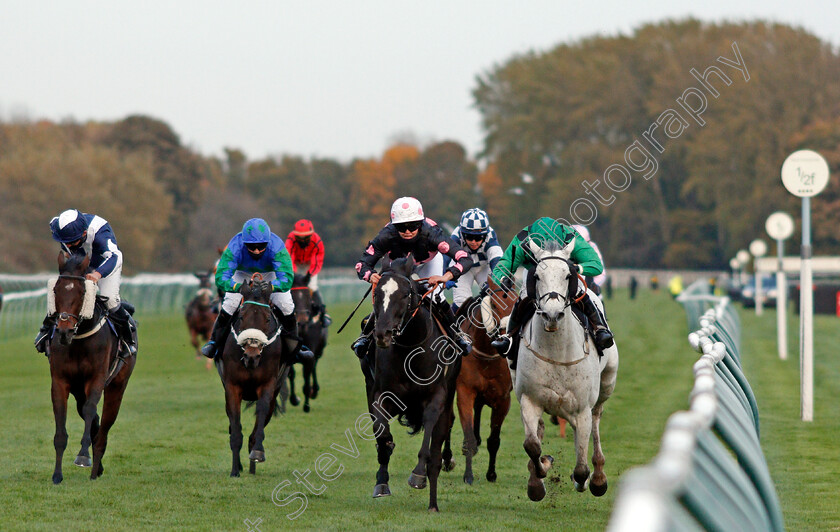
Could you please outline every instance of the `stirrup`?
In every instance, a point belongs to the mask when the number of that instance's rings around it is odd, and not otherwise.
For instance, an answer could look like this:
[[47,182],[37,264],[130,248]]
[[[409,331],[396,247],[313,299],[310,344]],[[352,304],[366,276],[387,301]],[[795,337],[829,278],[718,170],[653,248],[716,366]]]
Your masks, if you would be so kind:
[[301,342],[295,356],[296,362],[302,362],[311,360],[315,358],[314,353],[306,346]]
[[370,336],[362,335],[351,345],[351,348],[359,359],[364,358],[371,340]]
[[601,349],[606,349],[612,347],[614,344],[614,336],[606,327],[596,329],[594,334],[596,346]]

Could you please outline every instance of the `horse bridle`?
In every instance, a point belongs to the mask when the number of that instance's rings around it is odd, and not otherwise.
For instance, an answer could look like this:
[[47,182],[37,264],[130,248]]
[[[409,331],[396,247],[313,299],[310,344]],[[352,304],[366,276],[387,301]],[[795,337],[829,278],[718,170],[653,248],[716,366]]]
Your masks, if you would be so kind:
[[[415,292],[412,279],[404,275],[394,272],[386,272],[381,276],[389,275],[406,280],[409,284],[409,303],[403,313],[399,325],[390,331],[395,339],[403,334],[421,306],[423,300],[433,289],[421,296]],[[408,317],[409,312],[412,314]]]
[[[554,256],[549,256],[541,259],[537,262],[537,268],[543,261],[554,260],[560,260],[566,263],[569,267],[570,272],[567,279],[571,279],[572,275],[576,275],[583,284],[583,290],[581,296],[573,300],[571,293],[571,284],[570,282],[565,296],[553,291],[541,295],[537,293],[535,287],[535,297],[538,313],[542,313],[541,306],[543,299],[547,298],[551,299],[555,298],[564,300],[564,304],[563,311],[573,303],[577,303],[585,296],[587,288],[585,281],[578,272],[574,264],[566,258]],[[534,275],[537,275],[535,271]]]
[[[276,328],[274,333],[271,337],[267,337],[269,341],[260,348],[260,354],[266,346],[271,344],[281,335],[282,329],[281,325],[270,306],[272,305],[254,301],[248,301],[243,298],[243,300],[240,304],[240,309],[247,304],[263,307],[269,309],[269,314],[271,322],[273,322]],[[238,346],[239,344],[239,340],[238,336],[242,331],[237,332],[236,327],[242,320],[241,312],[238,312],[237,319],[231,326],[231,331]],[[252,275],[251,281],[262,281],[262,275],[257,272]],[[240,360],[244,363],[245,361],[245,357],[244,355]]]
[[[69,321],[69,318],[75,318],[75,324],[72,329],[73,335],[76,334],[80,325],[83,320],[80,316],[72,313],[64,312],[59,312],[57,318],[58,321]],[[86,277],[81,276],[62,274],[58,274],[58,278],[62,278],[75,280],[86,281]]]

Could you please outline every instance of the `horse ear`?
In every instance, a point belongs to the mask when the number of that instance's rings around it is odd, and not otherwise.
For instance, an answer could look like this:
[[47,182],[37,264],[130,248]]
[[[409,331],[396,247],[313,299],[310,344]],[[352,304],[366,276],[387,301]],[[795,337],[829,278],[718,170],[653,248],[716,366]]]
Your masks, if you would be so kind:
[[90,254],[86,254],[81,264],[81,270],[85,272],[88,268],[90,264],[91,256]]
[[529,238],[526,240],[526,244],[533,258],[539,260],[543,252],[542,247],[536,242],[535,242],[533,238]]
[[413,270],[416,264],[415,260],[412,254],[408,253],[406,257],[406,265],[409,271]]
[[561,249],[566,258],[570,257],[575,248],[576,242],[576,238],[572,238],[570,242],[565,246]]
[[57,258],[58,262],[59,270],[63,269],[69,256],[68,252],[61,250],[63,251],[60,251]]

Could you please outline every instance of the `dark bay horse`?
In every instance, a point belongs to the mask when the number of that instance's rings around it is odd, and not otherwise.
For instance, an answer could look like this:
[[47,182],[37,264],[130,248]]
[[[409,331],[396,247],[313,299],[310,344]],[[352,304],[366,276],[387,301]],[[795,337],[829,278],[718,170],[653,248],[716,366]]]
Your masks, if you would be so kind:
[[279,322],[272,311],[270,304],[272,286],[257,273],[239,289],[243,300],[231,327],[231,331],[220,355],[216,357],[215,362],[225,390],[226,410],[229,420],[230,446],[232,453],[232,467],[230,476],[237,478],[242,470],[240,455],[243,440],[241,420],[241,401],[256,402],[255,425],[248,442],[250,466],[249,473],[255,474],[257,462],[265,462],[265,454],[263,444],[265,427],[270,421],[277,408],[277,398],[287,365],[283,362],[284,349]]
[[[315,355],[314,359],[302,361],[304,382],[303,387],[304,404],[303,409],[305,413],[310,411],[309,399],[316,399],[319,390],[316,368],[326,346],[328,333],[328,328],[321,319],[319,309],[314,309],[312,291],[307,285],[306,276],[295,274],[291,292],[294,303],[299,336]],[[299,400],[294,391],[294,379],[295,375],[294,366],[289,368],[289,401],[294,406],[299,405]]]
[[[90,261],[90,255],[60,253],[58,257],[59,277],[48,284],[48,313],[58,316],[55,331],[47,346],[51,377],[51,392],[56,429],[54,440],[56,455],[55,468],[52,478],[54,485],[63,482],[62,460],[67,444],[66,421],[68,398],[71,393],[75,397],[78,411],[85,424],[80,450],[74,462],[79,467],[92,467],[90,479],[96,479],[104,473],[102,458],[106,449],[108,432],[115,422],[127,384],[135,366],[136,357],[121,358],[118,336],[107,319],[107,311],[102,303],[97,300],[95,282],[85,280]],[[101,419],[97,413],[97,404],[104,393],[104,400]],[[88,449],[93,444],[93,460],[92,465]]]
[[417,489],[426,488],[427,478],[430,489],[429,511],[437,512],[437,482],[442,462],[441,447],[452,423],[455,383],[460,369],[461,359],[457,345],[442,333],[442,329],[432,315],[427,301],[422,295],[420,285],[410,278],[415,264],[412,257],[394,260],[383,272],[381,278],[373,291],[375,324],[374,333],[376,343],[373,361],[366,357],[361,362],[367,389],[369,411],[373,419],[372,429],[375,436],[379,466],[373,497],[390,496],[388,465],[394,446],[389,426],[390,418],[399,414],[399,421],[414,433],[424,430],[422,445],[418,454],[418,462],[408,480],[410,486]]
[[[195,272],[195,276],[199,279],[200,284],[195,296],[187,305],[185,311],[185,316],[190,335],[190,342],[194,346],[197,360],[203,358],[200,352],[200,346],[209,340],[218,311],[210,281],[213,271],[205,272]],[[208,358],[207,366],[209,369],[211,362]]]
[[[512,382],[507,360],[498,354],[490,344],[492,335],[506,327],[506,318],[512,310],[516,298],[496,286],[492,279],[488,279],[489,292],[486,296],[467,300],[459,310],[457,319],[462,330],[472,338],[473,346],[470,355],[463,359],[457,382],[457,403],[459,416],[464,435],[462,450],[466,461],[463,480],[468,484],[473,484],[472,459],[481,443],[480,430],[480,420],[482,409],[485,405],[491,408],[490,434],[487,441],[489,461],[486,479],[493,483],[496,479],[495,462],[500,443],[501,427],[510,407],[511,401]],[[449,438],[445,444],[449,447]]]

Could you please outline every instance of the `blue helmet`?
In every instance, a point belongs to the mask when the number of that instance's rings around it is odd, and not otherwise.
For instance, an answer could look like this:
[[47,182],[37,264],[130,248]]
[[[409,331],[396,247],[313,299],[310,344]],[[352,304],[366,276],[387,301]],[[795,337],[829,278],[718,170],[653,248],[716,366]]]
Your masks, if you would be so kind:
[[252,243],[268,243],[270,239],[271,233],[269,226],[266,221],[260,218],[253,218],[244,223],[242,231],[243,243],[247,244]]
[[69,243],[81,239],[88,227],[89,223],[82,213],[75,209],[70,209],[63,212],[58,216],[53,218],[50,223],[51,230],[53,239],[61,243]]
[[466,211],[462,214],[460,222],[461,234],[483,235],[487,235],[489,231],[489,219],[485,211],[478,208],[473,208]]

